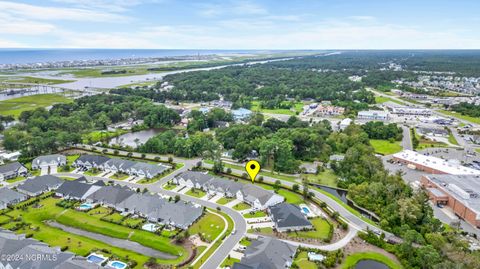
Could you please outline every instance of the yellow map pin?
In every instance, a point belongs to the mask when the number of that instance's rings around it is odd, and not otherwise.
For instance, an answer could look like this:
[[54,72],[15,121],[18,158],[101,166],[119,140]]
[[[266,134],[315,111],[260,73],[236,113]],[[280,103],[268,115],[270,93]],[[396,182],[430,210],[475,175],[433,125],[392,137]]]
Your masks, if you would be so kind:
[[252,181],[253,184],[255,179],[255,178],[259,172],[261,167],[260,168],[260,164],[256,161],[254,160],[250,160],[246,165],[245,168],[250,177]]

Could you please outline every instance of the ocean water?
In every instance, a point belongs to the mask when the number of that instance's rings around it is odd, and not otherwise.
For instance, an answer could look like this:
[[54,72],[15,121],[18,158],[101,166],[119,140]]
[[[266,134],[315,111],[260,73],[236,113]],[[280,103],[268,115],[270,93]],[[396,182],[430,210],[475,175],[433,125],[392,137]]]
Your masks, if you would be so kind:
[[0,49],[0,64],[20,64],[39,63],[63,61],[82,60],[102,60],[126,58],[166,57],[215,54],[242,53],[246,54],[250,53],[261,52],[254,50],[185,50],[163,49]]

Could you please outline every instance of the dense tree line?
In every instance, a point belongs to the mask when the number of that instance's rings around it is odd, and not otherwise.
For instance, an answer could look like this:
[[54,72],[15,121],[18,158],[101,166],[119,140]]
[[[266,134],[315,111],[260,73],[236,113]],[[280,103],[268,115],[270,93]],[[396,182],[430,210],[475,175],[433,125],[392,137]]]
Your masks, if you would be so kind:
[[397,126],[395,123],[385,124],[379,121],[371,121],[361,126],[364,132],[365,131],[370,139],[374,139],[393,140],[400,141],[403,136],[403,132],[402,128]]
[[144,120],[146,127],[156,127],[171,126],[180,120],[179,115],[174,111],[162,105],[158,106],[143,98],[112,95],[96,95],[77,99],[72,103],[55,105],[48,111],[43,108],[39,108],[35,110],[22,112],[19,118],[20,123],[4,132],[5,137],[3,144],[7,150],[21,150],[23,155],[28,157],[56,151],[61,148],[77,143],[82,142],[82,135],[95,130],[105,130],[108,124],[124,121],[128,119],[139,120]]
[[451,110],[463,114],[461,115],[465,115],[473,117],[480,117],[480,106],[474,104],[462,102],[462,103],[451,106]]
[[227,123],[228,122],[232,122],[233,118],[232,114],[227,112],[223,109],[218,108],[214,108],[206,113],[197,110],[193,110],[190,114],[187,129],[189,133],[193,133],[197,131],[201,131],[208,128],[212,128],[217,127],[217,125],[223,122]]

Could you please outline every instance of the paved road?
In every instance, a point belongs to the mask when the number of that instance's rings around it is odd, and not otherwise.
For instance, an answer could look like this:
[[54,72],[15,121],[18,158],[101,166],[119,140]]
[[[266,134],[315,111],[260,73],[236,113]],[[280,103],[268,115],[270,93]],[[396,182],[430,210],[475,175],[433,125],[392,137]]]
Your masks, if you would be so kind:
[[411,138],[411,134],[410,129],[406,126],[402,126],[403,133],[403,137],[401,143],[401,147],[402,145],[403,149],[413,150],[413,147]]

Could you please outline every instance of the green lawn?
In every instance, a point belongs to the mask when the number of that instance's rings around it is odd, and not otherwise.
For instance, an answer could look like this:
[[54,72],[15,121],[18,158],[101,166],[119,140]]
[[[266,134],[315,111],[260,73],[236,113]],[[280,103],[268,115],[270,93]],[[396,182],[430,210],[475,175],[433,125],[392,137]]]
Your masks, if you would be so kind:
[[400,141],[396,141],[392,143],[386,140],[384,140],[370,139],[370,143],[374,149],[376,153],[378,153],[384,155],[389,155],[402,151],[402,146],[400,145]]
[[[175,264],[186,258],[187,252],[181,247],[170,244],[169,239],[144,231],[131,229],[123,226],[110,223],[100,220],[103,214],[96,214],[99,212],[107,213],[108,209],[94,209],[87,213],[80,212],[70,209],[66,209],[56,206],[58,199],[48,198],[40,201],[38,209],[27,208],[26,210],[13,210],[7,214],[15,219],[21,220],[31,225],[18,230],[17,233],[31,233],[35,239],[42,241],[52,246],[67,246],[69,251],[84,257],[96,249],[106,249],[123,260],[132,259],[139,263],[135,268],[143,268],[143,264],[150,258],[132,251],[111,246],[99,241],[90,238],[68,233],[50,226],[45,223],[46,220],[54,220],[62,224],[91,232],[103,234],[108,236],[131,240],[152,248],[172,254],[180,254],[179,258],[172,260],[156,260],[161,263]],[[18,223],[12,221],[10,225]]]
[[389,101],[392,102],[399,104],[404,104],[404,103],[395,99],[387,97],[377,95],[376,97],[375,95],[375,103],[377,104],[381,104]]
[[163,187],[163,189],[167,190],[171,190],[176,188],[178,185],[172,184],[166,183],[168,184],[164,184]]
[[6,182],[11,183],[19,182],[25,180],[26,178],[27,177],[19,176],[14,178],[8,179],[7,178]]
[[112,138],[119,136],[128,132],[129,131],[123,130],[118,130],[114,132],[112,131],[101,130],[98,130],[85,134],[82,135],[82,139],[83,143],[90,144],[103,141],[104,143]]
[[322,172],[318,173],[318,175],[312,174],[303,174],[302,177],[305,177],[311,182],[320,184],[333,187],[337,187],[338,177],[333,171],[329,169],[326,169]]
[[250,209],[251,207],[250,205],[244,202],[240,202],[242,203],[239,203],[234,206],[233,205],[233,209],[234,209],[238,211],[247,210],[245,209]]
[[250,212],[243,215],[245,219],[246,218],[256,218],[265,217],[268,215],[263,211],[255,211],[257,212],[250,213]]
[[453,111],[441,110],[439,110],[437,111],[448,116],[450,116],[456,118],[457,118],[468,121],[473,123],[480,124],[480,118],[478,117],[473,117],[466,115],[462,115],[461,113],[457,113]]
[[118,222],[122,221],[124,217],[120,214],[119,213],[115,213],[108,215],[102,218],[108,221],[114,222]]
[[98,169],[94,168],[91,169],[84,172],[84,175],[91,176],[96,176],[100,174],[101,172],[102,174],[102,171]]
[[314,230],[306,231],[295,231],[288,233],[289,236],[303,238],[309,238],[322,240],[329,239],[330,230],[333,228],[330,223],[326,220],[322,218],[318,217],[319,218],[310,219],[310,221],[314,227]]
[[240,260],[232,257],[227,257],[222,263],[220,267],[220,268],[224,268],[228,266],[230,268],[232,268],[234,263],[240,262]]
[[273,235],[273,228],[269,227],[263,227],[265,228],[260,228],[250,229],[246,232],[250,233],[254,233],[257,232],[263,234],[269,235]]
[[200,198],[204,197],[206,194],[206,192],[202,191],[203,190],[191,188],[190,190],[185,193],[186,194],[193,197]]
[[116,173],[108,178],[110,178],[111,179],[118,180],[122,181],[120,180],[124,180],[128,178],[129,176],[128,174],[122,173],[120,172],[118,172]]
[[362,260],[374,260],[383,263],[392,269],[402,269],[403,267],[398,263],[381,254],[374,252],[358,252],[360,253],[356,253],[349,255],[341,265],[340,269],[353,269],[358,262]]
[[200,234],[202,238],[204,238],[207,242],[211,242],[218,237],[225,227],[225,223],[221,217],[212,213],[207,212],[202,218],[191,226],[188,230],[190,235]]
[[306,251],[300,251],[296,256],[294,260],[294,263],[299,267],[297,268],[306,269],[316,269],[318,268],[316,264],[317,263],[312,262],[308,260],[308,252]]
[[47,107],[59,103],[68,103],[72,102],[72,99],[67,98],[59,94],[37,94],[39,95],[26,96],[0,101],[0,115],[11,115],[17,117],[24,111],[33,110],[40,107]]
[[[267,171],[260,171],[257,177],[258,180],[258,176],[262,176],[266,176],[283,180],[290,181],[294,182],[297,178],[294,176],[287,175],[269,172]],[[223,164],[225,168],[229,168],[244,171],[245,169],[245,167],[240,165],[236,165],[224,162]],[[213,161],[209,160],[205,160],[204,162],[209,164],[213,164]]]
[[[285,202],[299,205],[297,204],[305,203],[305,202],[302,196],[298,194],[288,190],[281,188],[280,188],[277,194],[281,195],[281,196],[285,197]],[[273,186],[265,184],[254,183],[261,187],[268,190],[274,190]]]
[[223,197],[219,199],[219,201],[218,199],[216,203],[221,204],[219,205],[224,205],[234,200],[235,200],[235,198],[231,198]]
[[260,108],[260,101],[252,101],[252,103],[251,110],[255,112],[267,113],[276,114],[295,115],[303,111],[303,107],[304,103],[300,102],[295,103],[293,111],[289,109],[266,109]]
[[437,147],[448,147],[448,145],[446,143],[434,141],[429,139],[426,137],[424,138],[421,136],[415,131],[414,134],[417,139],[418,139],[419,143],[417,147],[416,148],[417,150],[421,150],[426,148]]
[[459,144],[454,135],[449,131],[449,134],[448,139],[449,143],[454,144],[452,145],[456,145],[458,146]]
[[250,246],[252,242],[247,238],[245,236],[239,243],[244,246]]

